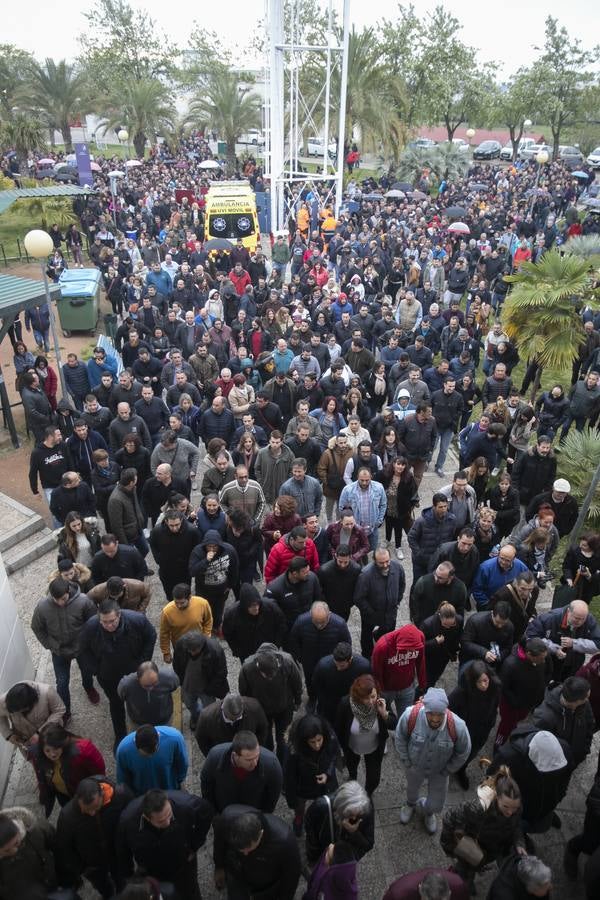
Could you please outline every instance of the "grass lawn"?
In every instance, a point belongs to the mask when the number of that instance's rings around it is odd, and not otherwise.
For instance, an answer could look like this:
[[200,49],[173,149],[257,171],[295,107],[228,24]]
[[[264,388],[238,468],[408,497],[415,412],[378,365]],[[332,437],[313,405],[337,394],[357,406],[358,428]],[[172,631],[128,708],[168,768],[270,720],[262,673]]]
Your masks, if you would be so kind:
[[[41,222],[33,221],[25,208],[17,201],[10,208],[0,215],[0,244],[5,256],[9,259],[18,259],[20,255],[25,260],[25,253],[23,239],[29,230],[42,227]],[[0,264],[4,264],[4,259],[0,250]],[[20,253],[19,255],[19,241],[20,243]]]

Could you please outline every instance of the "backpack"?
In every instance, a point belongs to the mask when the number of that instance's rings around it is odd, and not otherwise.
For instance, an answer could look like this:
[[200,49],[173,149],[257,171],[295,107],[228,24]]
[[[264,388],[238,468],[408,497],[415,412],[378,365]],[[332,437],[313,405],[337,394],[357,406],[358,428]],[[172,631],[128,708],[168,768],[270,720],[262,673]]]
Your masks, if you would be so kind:
[[[420,712],[424,705],[422,700],[419,700],[412,706],[407,725],[407,737],[409,738],[414,730],[419,712]],[[446,722],[448,733],[453,743],[456,743],[457,735],[455,720],[452,712],[448,709],[446,712]]]

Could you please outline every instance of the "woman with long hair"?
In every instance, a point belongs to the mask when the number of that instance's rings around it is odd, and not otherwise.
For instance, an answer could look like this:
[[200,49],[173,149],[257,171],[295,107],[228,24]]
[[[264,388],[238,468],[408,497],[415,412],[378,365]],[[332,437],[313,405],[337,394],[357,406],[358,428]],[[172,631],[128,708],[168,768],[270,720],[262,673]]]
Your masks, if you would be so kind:
[[302,832],[306,801],[331,793],[337,788],[336,759],[339,753],[339,744],[331,727],[324,718],[319,715],[308,713],[295,721],[291,727],[288,740],[289,749],[284,766],[284,792],[288,805],[294,812],[293,830],[298,837]]
[[54,283],[58,283],[60,276],[64,270],[68,269],[68,265],[61,250],[57,246],[53,253],[48,258],[46,270],[47,275]]
[[[255,395],[254,388],[248,384],[244,375],[240,373],[233,375],[234,385],[228,395],[228,400],[231,411],[233,413],[237,426],[241,425],[243,416],[249,411],[250,407],[255,401]],[[246,353],[243,358],[246,359],[247,355]]]
[[90,568],[94,554],[100,549],[100,535],[96,526],[85,521],[83,517],[77,512],[72,509],[65,517],[64,525],[58,536],[58,563],[63,559],[69,559],[73,562],[79,562]]
[[151,477],[150,456],[150,452],[143,444],[138,434],[131,433],[126,435],[123,439],[122,446],[115,454],[115,461],[120,465],[122,469],[133,468],[137,471],[137,479],[136,490],[139,499],[141,497],[142,489],[145,482]]
[[358,416],[363,426],[369,419],[370,411],[368,405],[363,398],[363,394],[358,387],[351,387],[347,393],[342,408],[342,412],[347,422],[350,415]]
[[465,373],[456,386],[456,390],[463,399],[463,411],[461,417],[460,430],[466,427],[477,403],[481,402],[482,396],[482,390],[476,383],[472,374]]
[[577,546],[570,546],[566,552],[562,566],[562,582],[576,589],[576,598],[581,599],[588,603],[598,593],[597,582],[597,577],[600,573],[600,533],[586,531],[580,535]]
[[485,501],[496,514],[495,524],[497,529],[499,541],[510,534],[520,520],[520,500],[518,490],[512,486],[511,475],[504,471],[500,476],[497,484],[486,493]]
[[274,545],[283,535],[287,534],[295,527],[302,525],[302,520],[297,511],[297,502],[292,496],[282,495],[276,498],[273,507],[273,511],[266,515],[262,524],[262,531],[265,554],[268,557],[270,551]]
[[387,505],[385,519],[386,540],[390,542],[393,534],[398,558],[403,559],[404,555],[401,549],[402,531],[408,532],[412,525],[412,514],[419,501],[417,484],[406,457],[399,455],[392,462],[387,464],[376,478],[385,486]]
[[319,423],[322,434],[321,442],[326,446],[330,439],[336,437],[339,433],[341,429],[346,427],[346,421],[343,416],[338,410],[338,404],[337,399],[333,396],[329,395],[324,398],[321,409],[314,409],[308,414]]
[[35,358],[32,352],[27,349],[27,347],[23,341],[17,341],[14,348],[13,361],[17,377],[27,371],[35,368]]
[[247,467],[249,476],[252,480],[255,478],[254,468],[259,448],[254,436],[251,432],[243,432],[236,448],[232,453],[232,457],[234,465],[244,465]]
[[472,893],[476,893],[474,886],[475,877],[493,862],[514,854],[526,855],[525,842],[521,824],[522,803],[519,785],[511,776],[509,768],[501,765],[495,774],[487,778],[477,790],[477,799],[449,809],[444,815],[440,843],[446,854],[454,859],[453,868],[470,887]]
[[399,456],[403,456],[405,452],[405,448],[398,436],[396,429],[391,425],[387,425],[383,429],[379,440],[374,449],[375,453],[381,460],[383,467],[390,464]]
[[57,375],[53,368],[48,363],[48,359],[41,355],[35,358],[35,370],[39,378],[40,386],[46,395],[53,411],[56,411],[57,403],[57,394],[58,380]]
[[38,783],[40,803],[44,806],[46,817],[50,816],[56,799],[62,808],[74,796],[78,785],[84,778],[105,774],[105,763],[99,750],[91,741],[77,736],[58,723],[49,722],[40,729],[37,743],[29,745],[29,758],[33,765]]
[[487,485],[490,475],[490,469],[488,461],[485,457],[476,457],[467,471],[467,482],[474,489],[476,497],[477,505],[483,502]]
[[465,666],[458,678],[458,683],[449,696],[449,708],[465,721],[471,740],[471,751],[469,757],[461,769],[456,774],[457,779],[465,791],[470,787],[466,771],[469,762],[474,759],[484,746],[496,721],[501,689],[500,679],[486,662],[478,659]]
[[360,758],[364,758],[366,777],[365,790],[371,797],[380,782],[382,761],[388,737],[388,731],[394,729],[397,723],[397,718],[387,707],[385,699],[379,696],[375,680],[372,675],[361,675],[352,683],[349,694],[340,701],[336,717],[335,730],[344,755],[351,780],[356,780]]
[[364,381],[366,391],[373,416],[380,414],[383,407],[387,403],[388,391],[388,382],[386,374],[385,365],[383,362],[376,362],[370,371],[365,374]]

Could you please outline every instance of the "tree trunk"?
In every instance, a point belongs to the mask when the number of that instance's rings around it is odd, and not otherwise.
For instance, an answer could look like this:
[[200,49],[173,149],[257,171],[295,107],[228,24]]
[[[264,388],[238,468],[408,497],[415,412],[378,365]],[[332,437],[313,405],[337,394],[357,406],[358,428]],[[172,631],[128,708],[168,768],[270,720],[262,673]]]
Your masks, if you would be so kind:
[[542,366],[538,365],[536,373],[532,387],[530,397],[530,401],[533,406],[537,394],[540,388],[543,370]]
[[66,120],[61,123],[61,133],[63,138],[63,142],[65,146],[65,151],[70,154],[73,150],[72,135],[70,126],[68,120]]
[[137,132],[133,135],[133,139],[132,141],[135,149],[136,155],[139,159],[143,160],[145,151],[146,139],[145,133],[141,132]]
[[453,125],[446,117],[445,122],[445,126],[447,131],[448,141],[450,144],[452,141],[455,133],[457,129],[461,123],[457,122]]
[[231,177],[235,171],[236,161],[235,144],[235,140],[228,140],[226,146],[226,156],[227,174]]
[[[560,129],[552,128],[553,144],[553,159],[558,161],[559,155],[560,130]],[[549,160],[550,163],[553,160]]]

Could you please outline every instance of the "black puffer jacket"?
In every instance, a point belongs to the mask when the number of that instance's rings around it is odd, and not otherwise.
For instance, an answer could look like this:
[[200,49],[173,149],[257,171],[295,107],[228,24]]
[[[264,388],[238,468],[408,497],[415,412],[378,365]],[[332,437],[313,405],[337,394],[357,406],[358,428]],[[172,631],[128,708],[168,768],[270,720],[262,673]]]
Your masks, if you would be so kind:
[[436,517],[432,506],[424,509],[422,515],[418,517],[412,526],[407,536],[408,541],[413,557],[419,562],[426,564],[430,558],[444,542],[452,541],[456,531],[456,517],[450,512],[446,513],[441,520]]
[[164,520],[152,529],[149,542],[154,558],[158,564],[161,575],[171,575],[176,578],[179,573],[185,573],[193,550],[200,544],[201,538],[197,528],[184,519],[178,532],[173,533]]
[[[336,764],[336,759],[339,754],[339,745],[336,737],[331,728],[327,729],[323,744],[319,751],[313,751],[304,744],[300,750],[295,746],[294,735],[294,726],[292,726],[290,737],[290,748],[285,760],[284,769],[284,784],[283,789],[287,804],[291,809],[295,809],[300,799],[314,799],[325,794],[331,794],[337,789]],[[321,774],[327,775],[327,781],[321,784],[316,781],[316,776]],[[303,719],[298,719],[295,723],[296,728]]]
[[595,721],[589,700],[575,709],[569,709],[560,702],[562,686],[560,685],[547,691],[544,700],[533,712],[533,722],[537,729],[549,731],[569,744],[572,751],[575,765],[579,765],[590,752],[592,739],[595,729]]
[[[213,697],[222,698],[229,692],[229,686],[227,678],[227,666],[224,652],[218,640],[204,635],[199,632],[188,632],[180,637],[176,642],[173,655],[173,667],[184,689]],[[200,651],[199,656],[194,657],[191,653],[196,653]]]
[[465,722],[471,738],[472,750],[477,751],[484,745],[490,732],[496,721],[500,695],[500,680],[490,671],[490,684],[487,691],[481,691],[475,686],[471,687],[465,671],[459,676],[458,684],[449,695],[449,708]]
[[502,690],[503,698],[511,707],[519,709],[532,709],[542,702],[547,684],[550,678],[551,666],[548,654],[543,664],[534,665],[527,659],[525,651],[521,645],[517,644],[504,662],[501,670]]
[[[292,710],[300,705],[302,694],[302,677],[298,666],[290,654],[277,650],[274,644],[266,643],[261,645],[257,653],[248,658],[241,668],[238,681],[239,693],[244,696],[251,696],[258,700],[268,717]],[[275,653],[277,660],[277,673],[270,679],[265,679],[260,672],[257,664],[261,651],[269,653]]]
[[512,477],[513,486],[519,491],[520,502],[527,505],[533,497],[550,489],[556,477],[557,460],[552,450],[546,457],[540,455],[537,451],[537,446],[531,448],[522,456],[518,459],[513,468]]

